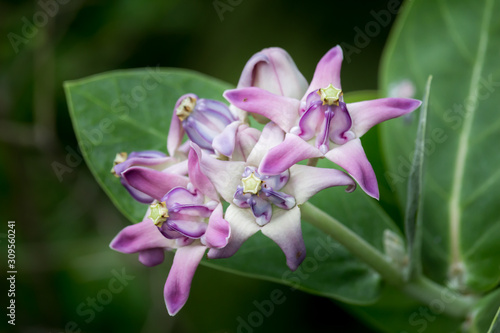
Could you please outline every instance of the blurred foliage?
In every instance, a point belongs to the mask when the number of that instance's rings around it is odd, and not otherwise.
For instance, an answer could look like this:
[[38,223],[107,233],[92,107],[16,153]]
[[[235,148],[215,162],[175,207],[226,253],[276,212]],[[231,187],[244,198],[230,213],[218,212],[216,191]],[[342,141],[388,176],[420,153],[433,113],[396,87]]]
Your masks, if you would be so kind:
[[[387,8],[388,1],[339,2],[317,2],[309,6],[300,1],[242,1],[230,11],[224,12],[222,21],[211,1],[194,0],[180,1],[136,1],[132,0],[92,1],[73,0],[56,2],[42,0],[41,4],[52,4],[53,16],[47,15],[38,1],[0,1],[0,27],[3,37],[0,42],[0,209],[3,226],[9,220],[15,220],[17,233],[17,331],[24,332],[109,332],[235,332],[238,326],[238,317],[247,318],[256,309],[253,302],[265,300],[278,285],[228,274],[201,267],[195,277],[190,300],[178,316],[171,318],[165,311],[162,292],[169,264],[153,269],[144,268],[135,258],[109,250],[108,244],[118,231],[128,223],[99,188],[84,163],[72,154],[77,147],[63,93],[62,82],[110,70],[140,67],[182,67],[196,70],[235,84],[245,63],[250,56],[264,47],[279,46],[288,50],[305,76],[310,80],[317,61],[332,46],[343,42],[353,45],[358,30],[374,19],[372,12]],[[365,332],[370,331],[328,300],[284,288],[287,301],[255,331],[268,332],[291,330],[314,332],[330,331]],[[381,51],[390,28],[390,24],[368,40],[367,46],[352,55],[343,67],[342,80],[345,91],[376,88],[378,65]],[[87,323],[88,315],[79,315],[76,309],[87,309],[88,298],[104,297],[114,273],[123,269],[135,277],[120,293],[112,294],[112,300],[94,313],[96,318]],[[376,134],[368,134],[363,142],[369,157],[377,143]],[[42,21],[44,14],[47,19],[28,39],[26,25]],[[53,167],[55,162],[69,167],[60,182]],[[6,253],[6,227],[1,227],[0,234],[2,253]],[[14,33],[25,41],[16,46],[11,43]]]

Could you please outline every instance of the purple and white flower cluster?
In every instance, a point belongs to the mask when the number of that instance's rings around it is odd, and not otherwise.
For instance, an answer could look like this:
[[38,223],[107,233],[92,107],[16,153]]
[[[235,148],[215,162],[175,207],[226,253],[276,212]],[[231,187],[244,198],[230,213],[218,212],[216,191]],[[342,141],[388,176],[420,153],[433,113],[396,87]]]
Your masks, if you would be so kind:
[[[346,192],[354,191],[356,183],[369,195],[377,199],[379,195],[376,177],[361,145],[360,137],[376,124],[411,112],[420,106],[420,101],[407,98],[385,98],[355,103],[344,103],[340,80],[340,71],[343,57],[341,48],[337,46],[331,49],[319,62],[310,85],[306,81],[287,52],[279,48],[268,48],[252,56],[244,68],[236,89],[226,91],[223,95],[230,104],[203,98],[189,92],[179,98],[174,108],[167,143],[168,156],[160,151],[147,151],[117,154],[112,171],[136,200],[148,205],[143,221],[123,229],[110,244],[111,248],[124,253],[138,253],[140,262],[150,267],[163,262],[165,250],[175,250],[174,261],[166,282],[164,292],[167,309],[170,315],[175,315],[187,301],[193,275],[206,250],[209,259],[226,258],[234,255],[246,240],[259,231],[274,241],[283,251],[289,268],[295,271],[305,258],[306,250],[302,236],[300,206],[320,190],[335,186],[347,186]],[[347,172],[313,166],[318,158],[326,158],[341,167]],[[248,115],[266,124],[262,131],[249,126]],[[308,165],[296,164],[309,159]],[[224,212],[222,202],[229,204]]]

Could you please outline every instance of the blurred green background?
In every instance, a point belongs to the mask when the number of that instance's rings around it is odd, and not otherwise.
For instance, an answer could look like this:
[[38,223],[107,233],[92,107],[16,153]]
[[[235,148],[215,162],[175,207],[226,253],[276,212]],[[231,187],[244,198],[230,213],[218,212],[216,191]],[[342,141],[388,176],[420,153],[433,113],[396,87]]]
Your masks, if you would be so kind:
[[[318,1],[308,4],[302,1],[226,0],[147,1],[129,0],[96,1],[68,0],[15,1],[0,1],[0,150],[1,216],[0,239],[3,268],[7,259],[7,220],[16,220],[17,279],[16,284],[16,328],[7,325],[4,315],[0,326],[9,332],[243,332],[372,332],[335,303],[276,284],[228,274],[200,266],[195,276],[189,301],[182,311],[174,318],[168,316],[163,302],[163,287],[172,257],[168,257],[167,263],[152,269],[141,265],[135,256],[116,253],[108,248],[109,242],[128,222],[115,208],[99,187],[76,151],[78,146],[72,129],[61,82],[111,70],[141,67],[182,67],[196,70],[235,84],[245,63],[253,54],[266,47],[280,46],[289,52],[306,78],[310,80],[317,62],[326,51],[337,44],[346,43],[353,46],[368,22],[376,21],[373,13],[387,8],[389,1]],[[344,62],[342,78],[344,92],[376,88],[379,59],[395,16],[391,16],[388,24],[371,33],[357,53],[350,53]],[[286,301],[276,306],[272,315],[264,316],[259,327],[241,326],[241,319],[247,322],[258,309],[255,304],[268,300],[274,289],[282,291]],[[132,277],[118,292],[109,285],[116,273],[124,271]],[[62,165],[67,167],[59,178],[53,168]],[[6,294],[7,286],[3,278],[1,294]]]

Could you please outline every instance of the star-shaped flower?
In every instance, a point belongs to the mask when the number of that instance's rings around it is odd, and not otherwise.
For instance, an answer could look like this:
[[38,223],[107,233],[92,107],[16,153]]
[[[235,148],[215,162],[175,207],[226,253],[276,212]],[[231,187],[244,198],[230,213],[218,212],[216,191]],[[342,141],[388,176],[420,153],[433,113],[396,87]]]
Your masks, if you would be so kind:
[[192,279],[198,265],[207,249],[223,248],[227,243],[230,235],[229,223],[223,218],[223,209],[218,196],[213,186],[205,175],[201,173],[199,163],[201,155],[200,148],[193,144],[194,148],[190,150],[188,158],[189,178],[142,167],[132,167],[125,170],[122,175],[133,188],[152,197],[155,201],[150,206],[142,222],[124,228],[111,242],[110,247],[124,253],[139,253],[139,260],[148,267],[163,263],[165,250],[176,249],[175,257],[164,288],[164,295],[167,309],[170,315],[175,315],[183,306],[188,298]]
[[215,159],[207,154],[203,154],[201,168],[223,199],[230,203],[224,216],[231,226],[231,236],[227,246],[220,249],[211,249],[208,253],[209,258],[224,258],[232,256],[248,238],[260,230],[265,235],[270,238],[279,245],[285,254],[288,267],[294,271],[305,257],[306,253],[301,231],[300,206],[316,193],[323,189],[334,186],[348,186],[348,191],[353,191],[355,184],[351,177],[340,170],[320,168],[302,165],[294,165],[280,174],[269,176],[260,175],[257,171],[266,152],[282,142],[285,134],[275,123],[269,123],[265,127],[259,140],[245,162],[237,161],[223,161]]
[[296,163],[305,159],[325,157],[345,169],[368,195],[378,199],[379,192],[375,173],[365,154],[361,144],[360,137],[375,125],[386,120],[397,117],[413,111],[422,103],[417,100],[406,98],[386,98],[347,104],[343,100],[340,79],[340,71],[343,57],[341,48],[338,46],[331,49],[319,62],[310,85],[301,100],[287,97],[254,87],[230,90],[226,91],[224,95],[231,104],[245,111],[265,116],[274,122],[287,133],[284,142],[270,150],[263,159],[258,171],[264,175],[272,175],[281,173]]

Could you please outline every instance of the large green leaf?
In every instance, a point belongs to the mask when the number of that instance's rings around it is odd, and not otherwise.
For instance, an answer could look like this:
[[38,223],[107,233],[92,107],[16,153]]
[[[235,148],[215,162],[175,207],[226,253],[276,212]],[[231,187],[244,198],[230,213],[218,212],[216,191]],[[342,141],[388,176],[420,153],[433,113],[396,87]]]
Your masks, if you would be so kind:
[[[152,149],[165,151],[166,140],[173,107],[179,95],[191,92],[203,97],[222,100],[222,93],[229,85],[191,71],[167,69],[161,70],[144,70],[122,71],[103,74],[64,84],[74,127],[86,161],[97,180],[118,208],[134,223],[142,219],[146,207],[132,200],[120,183],[110,172],[116,152]],[[259,233],[246,242],[233,258],[221,260],[204,260],[204,264],[237,273],[280,282],[295,288],[357,304],[371,303],[377,299],[380,288],[380,276],[369,267],[355,258],[343,247],[311,226],[304,223],[303,230],[308,255],[303,264],[296,272],[288,272],[283,254],[277,245]],[[371,199],[360,190],[347,195],[342,188],[332,188],[315,197],[313,202],[343,222],[378,249],[383,250],[382,240],[384,230],[389,229],[397,233],[397,229],[375,200]]]
[[[500,222],[498,206],[500,199],[500,156],[498,149],[500,138],[500,123],[498,115],[500,76],[499,50],[500,46],[500,22],[494,15],[500,11],[500,0],[416,0],[407,2],[394,30],[385,54],[382,69],[382,87],[387,94],[405,94],[412,90],[404,87],[415,86],[417,98],[422,96],[427,76],[433,75],[425,154],[427,163],[423,193],[424,206],[423,219],[423,248],[424,270],[437,281],[465,291],[485,292],[496,286],[500,279]],[[385,175],[398,193],[403,207],[406,181],[412,156],[417,123],[416,114],[387,122],[382,127],[382,136],[388,169]]]

